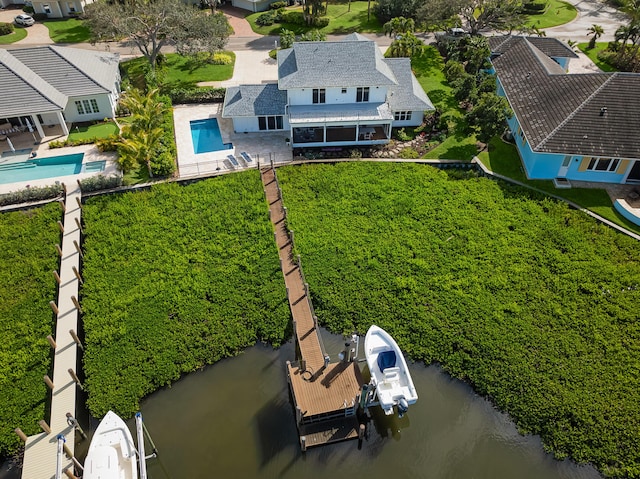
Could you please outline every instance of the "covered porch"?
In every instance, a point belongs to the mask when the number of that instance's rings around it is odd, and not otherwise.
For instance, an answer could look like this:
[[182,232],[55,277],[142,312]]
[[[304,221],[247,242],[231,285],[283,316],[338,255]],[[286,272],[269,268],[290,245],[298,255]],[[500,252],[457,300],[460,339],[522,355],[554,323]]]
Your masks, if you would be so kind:
[[387,104],[382,104],[316,105],[312,107],[299,105],[295,106],[289,106],[289,119],[292,147],[334,146],[342,146],[355,145],[366,146],[389,143],[391,135],[391,127],[393,116]]

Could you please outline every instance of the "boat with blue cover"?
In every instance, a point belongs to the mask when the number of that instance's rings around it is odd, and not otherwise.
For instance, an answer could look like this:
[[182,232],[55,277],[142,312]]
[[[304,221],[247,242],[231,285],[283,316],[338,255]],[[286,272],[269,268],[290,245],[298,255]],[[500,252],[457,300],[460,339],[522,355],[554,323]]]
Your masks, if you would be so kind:
[[416,403],[418,397],[404,357],[395,340],[385,331],[376,325],[371,325],[365,337],[365,354],[371,377],[371,385],[374,389],[372,404],[378,403],[387,415],[394,414],[394,406],[401,418],[407,411],[409,406]]

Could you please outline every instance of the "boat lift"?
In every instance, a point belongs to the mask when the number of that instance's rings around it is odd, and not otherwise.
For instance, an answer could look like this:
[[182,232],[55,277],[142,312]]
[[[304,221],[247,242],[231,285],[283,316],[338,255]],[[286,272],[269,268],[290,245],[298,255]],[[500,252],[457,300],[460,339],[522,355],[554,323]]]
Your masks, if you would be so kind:
[[[157,457],[157,449],[143,421],[141,412],[137,412],[135,416],[137,437],[138,443],[139,469],[139,479],[147,479],[146,460],[148,459]],[[153,452],[148,456],[145,455],[145,447],[144,440],[146,436],[153,448]]]

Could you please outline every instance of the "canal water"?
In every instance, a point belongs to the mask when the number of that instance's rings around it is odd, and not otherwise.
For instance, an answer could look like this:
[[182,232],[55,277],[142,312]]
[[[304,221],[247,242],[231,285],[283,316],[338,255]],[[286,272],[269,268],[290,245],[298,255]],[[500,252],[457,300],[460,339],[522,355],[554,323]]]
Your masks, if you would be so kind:
[[[602,477],[591,467],[577,465],[569,461],[557,461],[545,453],[537,436],[521,436],[507,416],[498,412],[485,400],[474,394],[470,387],[451,378],[438,367],[414,364],[409,367],[420,399],[403,419],[375,414],[361,447],[356,440],[310,449],[304,454],[300,450],[285,374],[285,361],[294,359],[293,345],[289,343],[276,351],[267,346],[254,346],[238,357],[222,361],[199,372],[189,374],[172,386],[152,394],[140,405],[144,420],[159,451],[159,457],[148,461],[149,476],[153,479],[203,478],[290,478],[321,479],[387,478],[562,479],[594,479]],[[343,338],[322,332],[327,350],[335,358],[343,345]]]
[[[225,360],[184,377],[170,387],[157,391],[142,402],[141,407],[145,423],[159,451],[159,456],[147,462],[150,479],[276,478],[333,479],[420,479],[602,479],[591,466],[580,466],[568,461],[557,461],[545,453],[538,436],[521,436],[507,416],[497,411],[466,384],[451,378],[438,367],[410,363],[410,371],[420,398],[402,420],[376,413],[368,426],[368,434],[360,448],[356,440],[311,449],[301,453],[285,375],[285,361],[294,359],[294,346],[290,342],[278,350],[262,345],[251,347],[239,356]],[[323,331],[323,339],[327,350],[335,360],[343,345],[343,338]],[[19,469],[7,462],[0,469],[0,479],[19,479]],[[98,424],[97,419],[78,416],[89,435]],[[76,455],[82,462],[90,441],[76,442]],[[128,423],[135,440],[135,423],[129,419]]]

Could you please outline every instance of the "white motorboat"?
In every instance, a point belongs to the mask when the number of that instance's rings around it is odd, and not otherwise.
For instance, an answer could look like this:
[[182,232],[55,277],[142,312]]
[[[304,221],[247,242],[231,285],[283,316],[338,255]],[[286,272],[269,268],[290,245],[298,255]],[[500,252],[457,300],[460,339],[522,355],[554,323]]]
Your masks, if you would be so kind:
[[110,410],[104,417],[96,430],[92,439],[84,465],[84,479],[137,479],[137,454],[131,433],[122,419]]
[[375,389],[374,396],[383,410],[388,415],[393,414],[395,405],[401,418],[405,414],[409,406],[415,403],[418,397],[404,357],[399,347],[393,338],[385,331],[378,326],[372,325],[365,336],[365,353],[367,362],[371,375],[371,384]]

